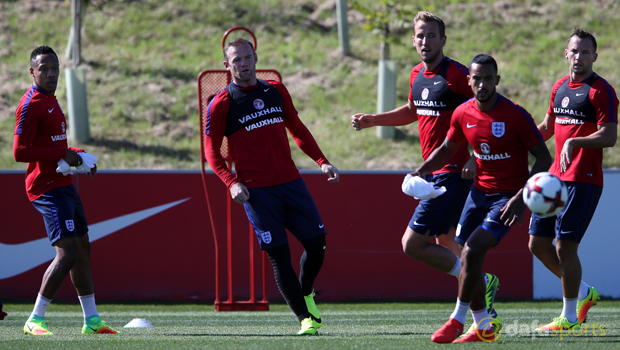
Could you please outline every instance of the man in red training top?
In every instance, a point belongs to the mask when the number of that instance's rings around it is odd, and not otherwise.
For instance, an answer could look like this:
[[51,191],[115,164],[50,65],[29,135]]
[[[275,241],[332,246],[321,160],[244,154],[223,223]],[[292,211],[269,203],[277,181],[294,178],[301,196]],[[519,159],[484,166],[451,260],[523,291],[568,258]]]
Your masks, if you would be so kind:
[[548,324],[538,328],[538,330],[555,331],[563,329],[575,329],[579,332],[580,324],[585,321],[588,310],[599,300],[599,291],[583,282],[578,247],[594,214],[603,189],[603,148],[615,146],[617,138],[617,127],[618,99],[612,86],[605,80],[593,72],[593,64],[597,58],[597,43],[593,35],[581,29],[575,29],[568,41],[565,56],[569,63],[569,75],[557,81],[552,90],[549,108],[543,122],[537,127],[546,141],[555,134],[555,158],[549,172],[557,176],[567,184],[569,196],[567,204],[561,212],[551,217],[543,217],[533,214],[530,226],[530,250],[549,270],[561,279],[563,294],[563,307],[561,315]]
[[[42,214],[49,239],[56,252],[56,256],[45,273],[33,311],[24,327],[24,333],[35,335],[53,335],[47,327],[44,318],[47,308],[65,279],[69,275],[78,295],[84,314],[84,324],[82,330],[83,334],[108,333],[118,333],[100,319],[95,303],[93,283],[90,266],[90,246],[87,223],[81,200],[73,184],[72,176],[66,176],[56,171],[58,160],[63,159],[71,166],[81,165],[82,159],[78,153],[85,152],[81,149],[67,146],[66,120],[55,95],[59,76],[59,59],[51,47],[41,46],[33,50],[30,57],[30,72],[33,77],[33,85],[23,96],[16,111],[16,123],[14,139],[14,156],[16,161],[28,163],[26,178],[26,190],[29,199],[37,210]],[[97,171],[96,166],[87,174],[92,178]]]
[[[273,266],[276,283],[284,298],[301,323],[300,335],[315,335],[323,323],[314,301],[313,284],[322,266],[324,260],[326,231],[318,211],[292,159],[287,134],[288,129],[298,147],[320,166],[330,182],[339,182],[339,172],[324,156],[310,132],[299,118],[287,89],[278,81],[264,81],[256,78],[256,68],[257,56],[251,43],[244,39],[238,38],[227,43],[224,48],[225,66],[232,76],[232,83],[214,97],[208,107],[205,122],[205,155],[211,167],[229,189],[231,197],[237,202],[244,205],[246,213],[256,233],[261,249],[265,250]],[[286,232],[287,228],[304,246],[299,279],[293,269]],[[220,153],[220,148],[224,137],[228,138],[230,153],[235,164],[236,174],[231,173]]]
[[[472,146],[476,160],[476,175],[473,186],[465,204],[456,232],[456,241],[463,245],[462,262],[457,303],[455,309],[444,326],[434,333],[431,339],[437,343],[491,341],[496,339],[497,326],[489,316],[484,297],[485,286],[482,268],[487,251],[497,245],[515,223],[519,222],[521,214],[525,208],[522,196],[522,188],[530,176],[528,169],[528,151],[537,159],[531,169],[532,174],[547,170],[551,163],[551,156],[531,116],[527,111],[496,92],[500,77],[497,73],[497,63],[490,55],[480,54],[472,59],[469,69],[469,84],[475,97],[457,107],[453,114],[450,128],[444,141],[412,175],[422,176],[441,168],[451,159],[465,141]],[[476,330],[460,338],[468,309],[471,310]]]
[[[433,151],[441,145],[447,135],[454,109],[474,96],[468,84],[468,68],[444,55],[443,48],[446,42],[445,25],[442,19],[432,13],[421,11],[414,18],[413,44],[422,62],[412,68],[410,76],[410,92],[407,104],[391,111],[372,115],[360,113],[351,116],[352,126],[357,130],[383,125],[405,125],[418,121],[422,158],[427,159]],[[461,270],[461,247],[455,240],[456,227],[464,205],[472,185],[474,174],[474,158],[470,156],[467,143],[462,143],[460,148],[451,160],[441,168],[425,176],[425,180],[446,188],[446,193],[439,196],[420,200],[402,238],[403,251],[409,256],[438,270],[459,278]],[[494,300],[500,282],[496,275],[485,273],[487,288],[485,293],[488,312],[501,329],[501,321],[493,306]],[[435,242],[429,242],[430,236],[435,236]],[[473,324],[467,332],[476,329]]]

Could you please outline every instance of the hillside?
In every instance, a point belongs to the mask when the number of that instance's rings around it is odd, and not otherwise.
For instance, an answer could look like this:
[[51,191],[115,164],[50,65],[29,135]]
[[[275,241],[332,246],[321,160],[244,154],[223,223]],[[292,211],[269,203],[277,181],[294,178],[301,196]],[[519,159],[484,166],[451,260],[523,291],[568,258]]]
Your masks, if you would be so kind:
[[[354,112],[375,112],[379,39],[363,29],[364,17],[354,11],[349,12],[349,28],[352,56],[341,56],[337,37],[335,0],[250,1],[246,0],[209,1],[189,0],[91,0],[84,19],[82,53],[88,73],[89,112],[92,142],[84,145],[69,142],[99,156],[101,169],[200,169],[198,110],[195,79],[202,70],[223,68],[220,42],[224,31],[233,26],[242,25],[254,30],[258,39],[258,68],[274,68],[280,71],[302,118],[331,162],[341,169],[411,169],[421,162],[416,124],[400,127],[395,140],[378,140],[373,129],[354,133],[348,119]],[[599,57],[594,67],[616,90],[620,89],[620,72],[614,62],[620,55],[620,2],[608,0],[573,2],[566,0],[546,1],[411,1],[407,3],[434,12],[446,21],[448,40],[444,51],[447,55],[466,64],[476,53],[490,53],[497,59],[502,78],[498,91],[523,106],[539,121],[544,117],[552,84],[569,71],[563,55],[566,41],[574,26],[594,32],[599,44]],[[25,165],[16,163],[12,155],[15,107],[32,82],[28,61],[31,50],[38,45],[54,46],[64,66],[69,62],[64,57],[71,20],[70,9],[63,0],[37,1],[0,1],[0,169],[25,169]],[[397,106],[407,102],[409,71],[420,60],[411,45],[411,30],[394,30],[393,34],[402,38],[403,46],[392,46],[392,56],[398,63],[399,76]],[[605,167],[620,168],[620,144],[606,151]],[[294,158],[300,168],[319,169],[292,144]],[[67,111],[64,74],[57,92],[62,107]]]

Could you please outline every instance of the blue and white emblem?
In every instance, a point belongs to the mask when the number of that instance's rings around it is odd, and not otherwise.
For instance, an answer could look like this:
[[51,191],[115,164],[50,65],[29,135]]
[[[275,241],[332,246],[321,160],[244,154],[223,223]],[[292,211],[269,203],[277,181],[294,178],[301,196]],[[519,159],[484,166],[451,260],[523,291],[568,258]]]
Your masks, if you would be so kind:
[[569,105],[570,99],[568,96],[566,96],[562,99],[561,104],[562,108],[566,108]]
[[269,230],[265,232],[261,233],[261,240],[266,244],[268,244],[272,242],[272,237]]
[[503,136],[505,133],[505,122],[492,122],[492,133],[494,136],[498,138]]
[[65,224],[68,231],[73,232],[74,230],[74,221],[72,220],[65,220]]
[[427,100],[427,99],[429,95],[429,90],[428,88],[424,88],[421,94],[421,96],[423,100]]
[[260,110],[264,108],[265,106],[264,102],[260,99],[256,99],[255,101],[254,99],[253,106],[258,110]]

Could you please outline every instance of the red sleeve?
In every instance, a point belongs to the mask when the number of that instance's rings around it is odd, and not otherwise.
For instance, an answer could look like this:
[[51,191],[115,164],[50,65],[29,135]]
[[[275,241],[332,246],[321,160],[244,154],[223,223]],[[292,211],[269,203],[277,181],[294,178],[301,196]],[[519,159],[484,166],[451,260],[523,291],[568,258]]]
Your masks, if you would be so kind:
[[565,80],[569,78],[567,75],[566,77],[559,80],[555,83],[552,89],[550,100],[549,107],[547,111],[547,114],[555,118],[556,117],[553,108],[555,97],[558,90]]
[[450,123],[450,129],[449,129],[446,137],[452,142],[456,143],[460,143],[465,141],[465,136],[462,129],[461,123],[461,119],[463,114],[464,108],[468,103],[464,103],[456,108],[452,115]]
[[60,147],[40,147],[33,144],[37,132],[38,118],[35,103],[31,103],[26,113],[22,113],[22,105],[20,105],[16,111],[16,125],[14,137],[14,143],[13,147],[14,157],[17,162],[26,162],[57,161],[66,157],[66,148]]
[[227,91],[223,90],[217,95],[213,99],[209,104],[206,112],[205,123],[205,157],[211,168],[221,180],[225,183],[228,188],[236,182],[236,177],[228,167],[221,153],[222,142],[225,135],[226,123],[229,107],[229,97]]
[[268,81],[280,94],[283,100],[283,110],[285,125],[297,146],[320,166],[329,162],[328,161],[320,149],[314,138],[310,132],[300,119],[292,101],[290,94],[284,85],[276,81]]
[[474,97],[473,92],[468,82],[468,78],[469,72],[467,68],[461,64],[452,60],[447,72],[447,80],[448,84],[452,91],[459,95],[467,97],[469,99]]
[[424,63],[420,63],[413,68],[410,75],[409,84],[410,92],[408,98],[409,101],[413,101],[412,90],[412,85],[420,71],[423,64]]
[[529,150],[540,142],[544,140],[537,127],[537,126],[530,113],[522,107],[517,104],[512,102],[514,106],[519,112],[523,114],[525,122],[521,123],[521,132],[519,137],[521,141],[525,148]]
[[617,117],[618,111],[618,106],[619,102],[615,91],[611,85],[601,78],[598,78],[590,90],[590,100],[596,111],[597,125],[613,122],[618,123]]

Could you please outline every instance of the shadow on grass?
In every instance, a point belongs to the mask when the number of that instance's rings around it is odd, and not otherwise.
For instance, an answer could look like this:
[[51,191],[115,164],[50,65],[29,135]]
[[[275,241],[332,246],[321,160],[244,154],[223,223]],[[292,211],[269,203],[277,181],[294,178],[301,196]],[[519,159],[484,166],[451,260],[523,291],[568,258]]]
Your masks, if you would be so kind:
[[[189,334],[169,333],[163,334],[166,336],[179,336],[202,337],[208,336],[209,337],[279,337],[292,337],[296,338],[311,337],[342,337],[344,334],[339,332],[335,333],[334,332],[328,333],[323,333],[319,330],[319,334],[315,335],[300,336],[295,334],[237,334],[239,333],[229,334],[218,333],[214,334],[210,333],[200,334]],[[414,335],[429,336],[433,333],[427,332],[402,332],[398,333],[382,332],[376,332],[374,333],[365,333],[364,336],[395,336],[393,335],[409,336]]]
[[92,68],[108,72],[117,72],[123,75],[132,77],[143,76],[154,78],[176,79],[188,82],[192,82],[196,81],[198,74],[192,70],[186,69],[179,69],[170,67],[154,68],[141,68],[135,69],[131,67],[123,65],[112,65],[104,62],[94,61],[86,61]]
[[398,142],[405,142],[413,144],[419,144],[420,142],[419,137],[414,135],[410,135],[395,127],[395,131],[394,140]]
[[158,145],[151,145],[147,146],[138,144],[128,140],[114,140],[103,138],[94,138],[87,144],[94,146],[101,147],[108,150],[115,151],[127,150],[142,154],[150,154],[156,156],[160,156],[173,159],[187,161],[192,160],[195,152],[193,152],[187,149],[174,149],[169,147]]

